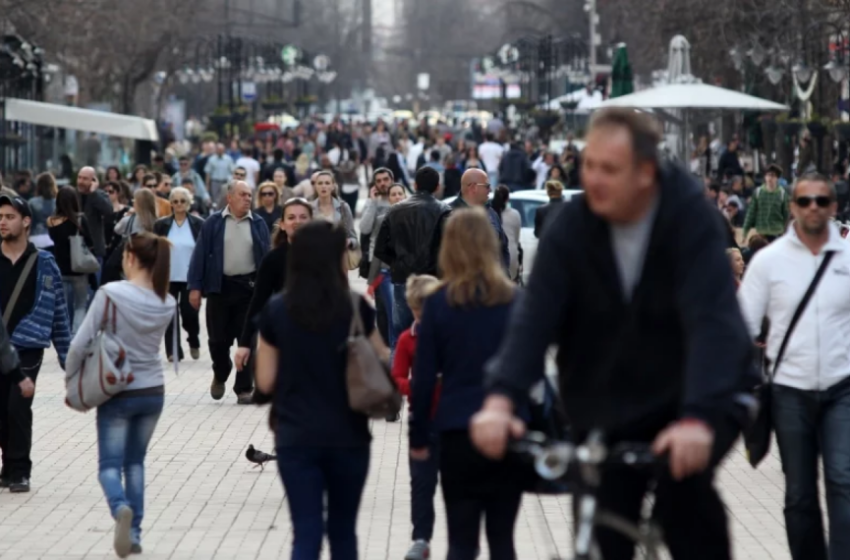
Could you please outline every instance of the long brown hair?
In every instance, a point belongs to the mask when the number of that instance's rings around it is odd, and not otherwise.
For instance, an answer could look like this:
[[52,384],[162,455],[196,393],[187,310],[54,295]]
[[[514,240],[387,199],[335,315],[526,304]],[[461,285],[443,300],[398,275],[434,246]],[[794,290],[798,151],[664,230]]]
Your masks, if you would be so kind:
[[131,236],[126,245],[126,250],[134,255],[142,268],[151,274],[153,287],[156,294],[164,301],[169,293],[170,275],[170,250],[171,244],[167,239],[149,232],[143,232]]
[[510,302],[514,295],[514,286],[503,270],[499,255],[499,242],[491,224],[484,210],[480,208],[455,210],[447,221],[439,255],[439,266],[442,273],[443,285],[447,287],[447,297],[450,305],[459,307],[473,305],[494,306]]
[[58,191],[55,179],[52,173],[46,172],[39,174],[36,178],[36,195],[46,199],[54,199],[57,197]]
[[133,207],[135,211],[136,218],[140,221],[144,231],[151,232],[153,231],[154,222],[156,221],[156,198],[152,191],[148,189],[139,189],[134,196]]

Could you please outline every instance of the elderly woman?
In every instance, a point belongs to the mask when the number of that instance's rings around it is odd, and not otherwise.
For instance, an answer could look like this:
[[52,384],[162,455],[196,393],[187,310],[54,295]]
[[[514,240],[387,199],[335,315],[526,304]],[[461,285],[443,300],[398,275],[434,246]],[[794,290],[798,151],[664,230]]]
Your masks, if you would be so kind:
[[[170,192],[169,199],[172,206],[172,214],[156,221],[153,228],[155,234],[167,238],[171,244],[170,261],[171,259],[169,293],[178,301],[179,311],[177,323],[177,341],[178,361],[184,358],[182,345],[179,340],[181,324],[186,331],[192,359],[199,359],[200,342],[199,337],[200,332],[199,313],[189,302],[189,293],[187,281],[189,265],[204,220],[189,213],[193,200],[192,194],[185,187],[176,187]],[[165,344],[168,361],[173,361],[174,339],[173,325],[169,324],[165,334]]]

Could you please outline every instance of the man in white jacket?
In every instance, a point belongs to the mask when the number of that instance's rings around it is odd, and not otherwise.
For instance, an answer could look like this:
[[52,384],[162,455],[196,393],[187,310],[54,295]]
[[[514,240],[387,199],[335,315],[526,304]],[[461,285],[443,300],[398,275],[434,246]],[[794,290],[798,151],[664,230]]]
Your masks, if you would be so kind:
[[[831,220],[837,209],[835,189],[827,177],[810,173],[799,180],[792,194],[791,211],[795,219],[785,234],[755,256],[743,280],[739,293],[740,302],[750,333],[754,338],[760,333],[763,317],[770,320],[770,329],[767,341],[767,358],[775,364],[795,312],[824,259],[833,253],[814,292],[788,339],[773,381],[773,418],[786,484],[784,515],[791,554],[794,560],[820,560],[850,558],[850,396],[850,243],[842,238],[837,227]],[[829,545],[826,544],[818,493],[818,456],[822,457],[829,517]]]

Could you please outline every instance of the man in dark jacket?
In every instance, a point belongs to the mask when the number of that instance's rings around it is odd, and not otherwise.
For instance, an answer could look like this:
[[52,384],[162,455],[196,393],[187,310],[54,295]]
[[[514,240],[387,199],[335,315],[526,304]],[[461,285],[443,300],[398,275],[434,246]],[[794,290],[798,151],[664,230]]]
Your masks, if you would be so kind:
[[738,142],[737,138],[733,138],[727,145],[727,149],[720,157],[718,163],[718,176],[722,179],[728,177],[738,177],[744,175],[744,171],[741,165],[738,152]]
[[390,266],[390,271],[393,284],[395,313],[393,315],[395,332],[400,333],[409,328],[414,320],[406,301],[405,282],[411,274],[435,274],[435,264],[432,258],[432,243],[440,217],[448,211],[448,207],[433,196],[440,183],[440,173],[431,167],[423,167],[417,171],[415,178],[416,193],[406,200],[398,203],[388,211],[379,231],[374,252],[374,257]]
[[535,217],[534,234],[536,238],[540,238],[543,232],[546,221],[556,214],[559,209],[563,207],[563,185],[560,181],[554,180],[550,180],[545,183],[545,188],[550,201],[546,204],[541,206],[536,210]]
[[[512,411],[523,405],[532,385],[543,377],[545,352],[552,342],[557,342],[561,394],[577,441],[583,441],[591,430],[603,430],[607,445],[623,441],[649,443],[656,454],[669,456],[669,471],[657,475],[655,510],[674,560],[724,560],[732,558],[725,510],[713,483],[713,467],[732,445],[741,421],[736,401],[739,393],[755,384],[751,342],[738,306],[732,274],[716,212],[705,202],[703,189],[684,169],[660,164],[657,146],[661,136],[650,117],[627,109],[606,109],[595,113],[587,138],[581,179],[586,193],[565,206],[546,227],[526,293],[517,303],[505,342],[489,368],[489,396],[471,426],[471,437],[482,453],[493,458],[503,455],[509,434],[520,436],[524,428]],[[621,465],[603,468],[597,507],[637,522],[650,474]],[[634,542],[600,526],[595,536],[606,560],[633,558]]]
[[435,235],[432,245],[432,261],[437,264],[446,221],[451,213],[455,210],[463,208],[480,207],[484,209],[500,243],[500,255],[505,272],[509,271],[510,263],[509,244],[507,236],[503,229],[500,216],[488,204],[490,191],[492,187],[489,183],[487,173],[479,169],[472,168],[465,171],[461,179],[461,191],[459,195],[449,206],[451,211],[443,214],[435,231]]
[[[77,188],[79,193],[81,206],[87,221],[93,244],[92,252],[102,264],[106,249],[104,226],[113,213],[113,207],[108,196],[98,188],[95,170],[90,167],[84,167],[79,171],[77,179]],[[98,272],[98,281],[99,283],[100,272]]]
[[[240,335],[253,292],[256,274],[264,257],[271,247],[268,227],[262,217],[251,213],[252,190],[244,181],[238,181],[227,186],[227,205],[224,210],[214,213],[203,223],[192,257],[188,273],[189,301],[196,310],[200,309],[202,295],[207,298],[206,314],[210,354],[212,359],[214,376],[210,392],[213,399],[220,400],[225,394],[225,385],[233,366],[230,356],[230,348]],[[249,366],[237,371],[234,387],[238,404],[252,404],[253,372]]]
[[512,192],[532,188],[532,184],[529,178],[533,176],[529,159],[525,152],[515,142],[503,156],[499,165],[499,178],[500,182],[508,186]]

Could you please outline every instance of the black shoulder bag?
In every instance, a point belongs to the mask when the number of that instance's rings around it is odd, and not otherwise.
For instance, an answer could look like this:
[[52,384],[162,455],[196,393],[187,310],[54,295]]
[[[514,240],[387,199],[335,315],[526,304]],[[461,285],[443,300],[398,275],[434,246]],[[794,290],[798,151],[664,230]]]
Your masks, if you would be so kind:
[[834,255],[834,251],[827,251],[807,290],[798,305],[789,324],[773,364],[767,368],[767,375],[765,380],[756,390],[756,396],[759,402],[759,410],[754,420],[743,432],[745,445],[747,452],[747,458],[752,467],[756,468],[769,452],[773,425],[772,410],[772,389],[773,381],[786,349],[791,336]]

